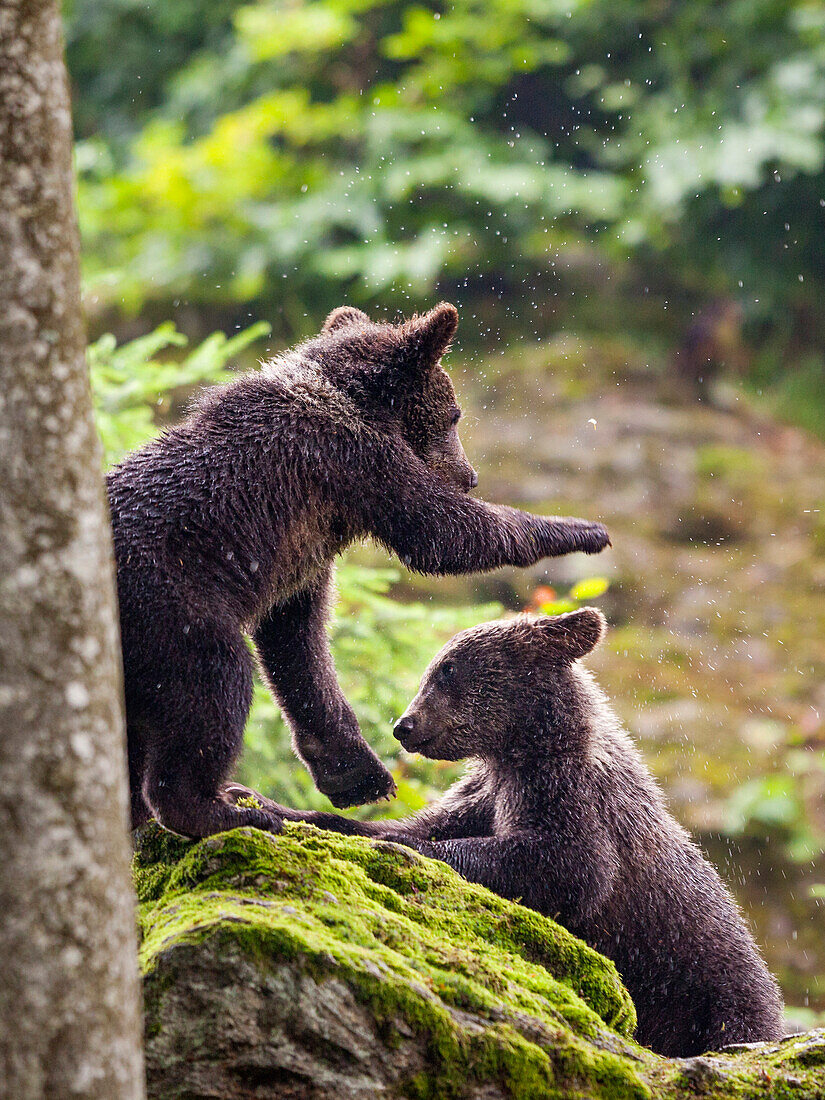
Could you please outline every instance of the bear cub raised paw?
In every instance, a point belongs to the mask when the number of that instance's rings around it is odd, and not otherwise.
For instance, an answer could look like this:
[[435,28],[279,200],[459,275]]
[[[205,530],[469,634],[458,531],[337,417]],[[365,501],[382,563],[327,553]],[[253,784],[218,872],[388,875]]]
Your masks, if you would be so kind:
[[252,695],[252,665],[244,635],[251,634],[261,671],[291,725],[295,749],[333,805],[346,806],[392,795],[393,779],[360,735],[357,720],[338,686],[325,632],[333,558],[353,541],[373,536],[415,570],[435,574],[474,572],[508,564],[525,566],[549,555],[600,551],[610,540],[601,524],[539,516],[469,498],[477,479],[457,437],[459,410],[450,380],[439,363],[457,328],[457,312],[447,303],[400,325],[376,324],[357,309],[343,307],[331,313],[320,335],[235,381],[211,389],[183,422],[125,459],[108,477],[121,623],[133,826],[154,814],[166,828],[198,837],[243,824],[278,830],[281,819],[272,811],[232,805],[221,788],[238,756]]
[[735,902],[716,872],[665,806],[663,795],[593,679],[578,661],[595,647],[606,629],[602,614],[587,608],[553,618],[520,618],[478,626],[457,635],[433,660],[413,701],[395,727],[402,745],[435,760],[472,759],[469,772],[437,802],[408,820],[360,823],[325,814],[279,810],[286,816],[338,831],[383,837],[448,863],[466,878],[557,919],[598,951],[613,959],[637,1007],[639,1042],[666,1056],[688,1056],[733,1043],[775,1039],[783,1036],[782,999]]

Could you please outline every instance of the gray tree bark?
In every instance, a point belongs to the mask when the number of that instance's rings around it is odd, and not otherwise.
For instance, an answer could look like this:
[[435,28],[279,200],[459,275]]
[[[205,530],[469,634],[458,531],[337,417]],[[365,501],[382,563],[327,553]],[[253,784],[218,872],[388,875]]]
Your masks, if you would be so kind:
[[98,444],[93,426],[79,299],[78,247],[72,197],[71,126],[58,0],[0,0],[0,1096],[19,1099],[79,1097],[133,1100],[144,1095],[133,895],[129,875],[126,769],[113,567]]

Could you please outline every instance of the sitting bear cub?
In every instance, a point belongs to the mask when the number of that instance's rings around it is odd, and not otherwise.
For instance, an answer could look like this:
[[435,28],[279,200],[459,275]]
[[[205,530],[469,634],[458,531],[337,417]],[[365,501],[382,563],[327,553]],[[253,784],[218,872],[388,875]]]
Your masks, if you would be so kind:
[[602,550],[609,540],[601,524],[538,516],[467,497],[478,480],[461,447],[456,427],[460,414],[449,378],[439,363],[458,325],[455,307],[444,304],[401,325],[374,324],[360,311],[343,307],[331,313],[321,334],[255,372],[209,391],[186,420],[123,461],[107,478],[116,560],[124,671],[133,826],[154,814],[162,825],[187,836],[202,836],[242,824],[277,829],[281,821],[271,812],[229,805],[221,791],[240,749],[252,691],[251,659],[243,633],[251,634],[263,674],[289,720],[296,748],[319,787],[339,807],[391,795],[393,779],[360,736],[357,720],[337,684],[325,630],[333,558],[352,541],[372,535],[414,569],[435,575],[532,564],[545,556]]
[[597,950],[614,960],[638,1010],[638,1041],[666,1056],[688,1056],[736,1042],[776,1039],[783,1034],[781,997],[732,898],[711,865],[667,810],[661,792],[591,676],[576,662],[594,648],[604,632],[604,619],[598,610],[587,608],[557,617],[488,623],[458,634],[432,662],[412,703],[395,727],[402,745],[433,759],[473,758],[471,769],[439,801],[408,820],[361,823],[322,813],[279,810],[286,818],[309,821],[327,829],[397,841],[450,865],[466,878],[557,919]]

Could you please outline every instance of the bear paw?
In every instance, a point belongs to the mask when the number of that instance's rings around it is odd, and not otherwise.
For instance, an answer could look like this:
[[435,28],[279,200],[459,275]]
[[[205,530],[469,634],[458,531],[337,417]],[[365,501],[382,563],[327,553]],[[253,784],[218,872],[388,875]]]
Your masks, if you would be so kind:
[[336,808],[341,809],[394,797],[396,793],[396,785],[390,773],[371,752],[346,769],[333,772],[325,772],[317,768],[311,769],[316,786],[321,793],[325,794]]
[[582,550],[588,554],[592,554],[600,552],[608,546],[612,545],[609,534],[605,526],[600,523],[590,523],[586,524],[582,532]]
[[559,541],[559,550],[563,553],[577,551],[589,554],[599,553],[611,544],[609,533],[603,524],[586,520],[569,518],[560,522],[555,534]]

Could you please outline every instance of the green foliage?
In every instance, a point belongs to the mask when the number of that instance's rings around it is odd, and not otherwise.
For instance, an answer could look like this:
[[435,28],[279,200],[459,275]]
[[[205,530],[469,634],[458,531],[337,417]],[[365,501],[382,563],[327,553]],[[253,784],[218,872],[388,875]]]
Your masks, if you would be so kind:
[[117,149],[134,133],[145,120],[174,94],[181,70],[190,67],[200,55],[223,51],[231,42],[232,16],[243,0],[177,0],[173,3],[153,0],[64,0],[66,43],[73,85],[73,111],[76,132],[82,137],[102,132]]
[[806,356],[774,380],[769,376],[775,372],[769,369],[769,375],[765,385],[759,388],[759,394],[767,396],[773,413],[783,420],[801,426],[815,436],[825,440],[825,358],[812,353]]
[[[181,294],[206,302],[286,297],[285,308],[298,312],[309,302],[331,306],[348,293],[373,302],[388,291],[424,297],[444,274],[463,279],[468,270],[497,271],[510,264],[516,246],[534,263],[545,264],[552,220],[569,216],[574,206],[597,220],[616,208],[617,184],[595,172],[583,175],[551,163],[549,144],[537,135],[523,152],[474,117],[475,109],[488,113],[497,94],[466,62],[444,73],[449,83],[439,90],[415,53],[423,29],[421,15],[412,8],[400,34],[397,5],[348,1],[284,9],[274,4],[239,9],[236,21],[237,37],[226,58],[214,58],[208,81],[184,81],[190,96],[213,98],[215,81],[225,69],[247,68],[249,84],[268,88],[263,95],[243,96],[204,133],[184,121],[174,96],[135,139],[125,171],[115,173],[99,141],[79,148],[81,214],[87,246],[87,273],[92,290],[103,301],[116,285],[118,298],[137,306],[143,298]],[[487,69],[499,73],[498,51],[507,45],[501,81],[525,66],[516,56],[527,22],[522,0],[499,9],[500,26],[486,46]],[[365,87],[362,80],[366,45],[376,77]],[[385,39],[375,42],[366,32],[366,23],[386,29]],[[546,44],[533,51],[530,67],[542,64],[548,50]],[[449,56],[437,41],[431,47],[446,63]],[[435,106],[447,94],[456,106]],[[479,13],[465,10],[462,25]]]
[[535,610],[546,615],[559,615],[575,610],[582,605],[589,603],[605,594],[611,585],[608,579],[600,576],[593,576],[579,581],[572,586],[566,596],[559,597],[554,589],[547,586],[541,586],[534,592],[533,603]]
[[[499,615],[502,609],[497,604],[451,608],[417,602],[401,604],[387,595],[401,573],[396,569],[371,569],[348,562],[338,570],[339,606],[332,628],[332,643],[341,682],[358,715],[367,739],[385,760],[391,762],[399,789],[398,799],[385,809],[394,816],[418,810],[434,792],[456,777],[457,768],[406,756],[391,735],[391,726],[414,692],[421,674],[439,646],[460,629]],[[261,322],[227,339],[222,332],[213,333],[191,352],[182,353],[188,339],[170,324],[163,324],[149,334],[119,346],[111,335],[102,336],[88,351],[97,421],[108,464],[161,431],[163,424],[195,386],[219,383],[233,376],[227,361],[270,330]],[[293,755],[284,721],[267,690],[256,680],[242,775],[245,781],[278,799],[301,807],[329,809],[327,800],[316,792],[309,776]],[[169,349],[180,349],[180,359],[172,358]],[[361,813],[376,813],[374,806]]]
[[432,296],[440,280],[472,289],[481,279],[506,277],[514,286],[549,273],[559,250],[581,242],[617,257],[637,256],[665,282],[705,295],[719,289],[743,293],[756,320],[778,303],[815,304],[825,279],[820,241],[821,206],[825,199],[825,11],[811,0],[701,0],[664,6],[657,0],[502,0],[494,6],[475,0],[457,0],[448,6],[392,0],[313,0],[164,4],[117,0],[74,0],[68,11],[69,61],[78,86],[80,199],[89,286],[99,301],[135,308],[148,298],[222,303],[257,300],[280,305],[288,328],[351,295],[364,303]]
[[808,752],[790,753],[788,774],[775,773],[757,777],[734,788],[726,803],[726,831],[732,835],[757,835],[769,833],[781,840],[784,848],[791,859],[804,863],[821,857],[825,846],[825,834],[817,827],[815,815],[811,814],[806,804],[806,787],[815,787],[816,796],[821,795],[821,778],[825,769],[825,754],[814,755]]

